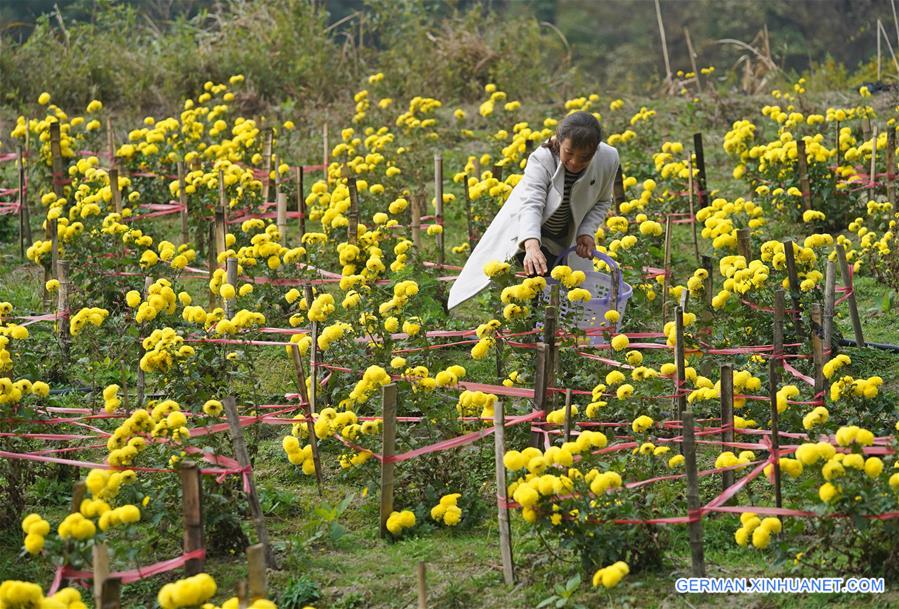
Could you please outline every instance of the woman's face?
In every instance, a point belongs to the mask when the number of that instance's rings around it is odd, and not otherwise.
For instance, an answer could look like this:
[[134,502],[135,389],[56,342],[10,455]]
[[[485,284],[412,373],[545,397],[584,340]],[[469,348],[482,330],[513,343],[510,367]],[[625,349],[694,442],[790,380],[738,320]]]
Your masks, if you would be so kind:
[[568,171],[572,173],[578,173],[585,169],[591,161],[596,151],[595,149],[575,149],[570,139],[564,139],[560,145],[560,160]]

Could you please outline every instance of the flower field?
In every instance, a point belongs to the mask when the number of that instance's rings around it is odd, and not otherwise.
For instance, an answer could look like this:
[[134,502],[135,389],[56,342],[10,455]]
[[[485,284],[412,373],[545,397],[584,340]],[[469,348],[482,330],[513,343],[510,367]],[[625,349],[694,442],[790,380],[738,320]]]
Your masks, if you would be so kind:
[[[514,98],[489,83],[478,106],[461,108],[434,98],[393,99],[376,73],[360,86],[347,120],[320,133],[290,119],[242,115],[243,74],[207,84],[176,113],[125,125],[96,99],[84,108],[59,108],[48,91],[0,137],[0,234],[6,235],[0,279],[0,491],[4,503],[0,609],[102,606],[233,608],[437,606],[664,606],[675,578],[693,575],[842,576],[899,577],[899,425],[895,354],[867,343],[896,340],[891,290],[899,288],[895,198],[897,108],[863,90],[837,106],[806,95],[802,79],[713,131],[711,98],[644,104],[587,93],[550,108]],[[587,273],[561,265],[547,278],[528,278],[502,259],[484,266],[490,288],[450,313],[444,308],[450,284],[521,176],[529,154],[553,133],[558,119],[577,109],[596,113],[623,166],[612,211],[596,234],[595,272],[610,274],[617,304],[587,324],[581,312],[591,301]]]

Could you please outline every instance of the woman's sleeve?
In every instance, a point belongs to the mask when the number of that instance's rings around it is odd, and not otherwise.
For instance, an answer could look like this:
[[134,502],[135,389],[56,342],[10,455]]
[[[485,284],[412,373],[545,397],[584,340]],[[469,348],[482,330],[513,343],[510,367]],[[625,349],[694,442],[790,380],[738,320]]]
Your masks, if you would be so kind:
[[619,166],[619,157],[617,151],[615,151],[614,161],[611,165],[612,169],[609,179],[601,190],[593,207],[585,215],[577,231],[577,236],[584,235],[594,236],[597,230],[603,222],[611,206],[612,201],[613,185]]
[[552,176],[545,166],[536,156],[541,149],[539,147],[529,158],[525,168],[524,175],[517,187],[522,188],[518,228],[518,244],[521,249],[526,240],[534,238],[541,242],[541,229],[543,212],[545,208],[549,186],[551,182]]

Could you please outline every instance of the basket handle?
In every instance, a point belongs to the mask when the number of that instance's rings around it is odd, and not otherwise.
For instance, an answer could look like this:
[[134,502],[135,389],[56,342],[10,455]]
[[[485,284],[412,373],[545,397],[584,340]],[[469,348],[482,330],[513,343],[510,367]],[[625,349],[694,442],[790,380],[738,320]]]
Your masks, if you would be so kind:
[[[608,264],[613,270],[620,270],[616,261],[611,257],[606,254],[594,249],[593,256],[602,260]],[[576,247],[569,247],[561,252],[556,259],[554,266],[557,266],[561,260],[576,250]],[[624,287],[623,274],[619,272],[618,274],[619,280],[619,295],[623,293]]]

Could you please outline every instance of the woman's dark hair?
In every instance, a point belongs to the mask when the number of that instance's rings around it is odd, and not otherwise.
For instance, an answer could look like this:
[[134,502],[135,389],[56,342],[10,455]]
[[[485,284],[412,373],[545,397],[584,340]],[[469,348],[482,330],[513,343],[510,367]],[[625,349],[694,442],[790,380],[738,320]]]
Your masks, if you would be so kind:
[[602,140],[602,129],[600,123],[593,114],[583,111],[577,111],[567,116],[558,124],[555,136],[546,141],[543,146],[551,149],[554,154],[558,155],[561,142],[570,139],[572,147],[578,150],[595,150]]

